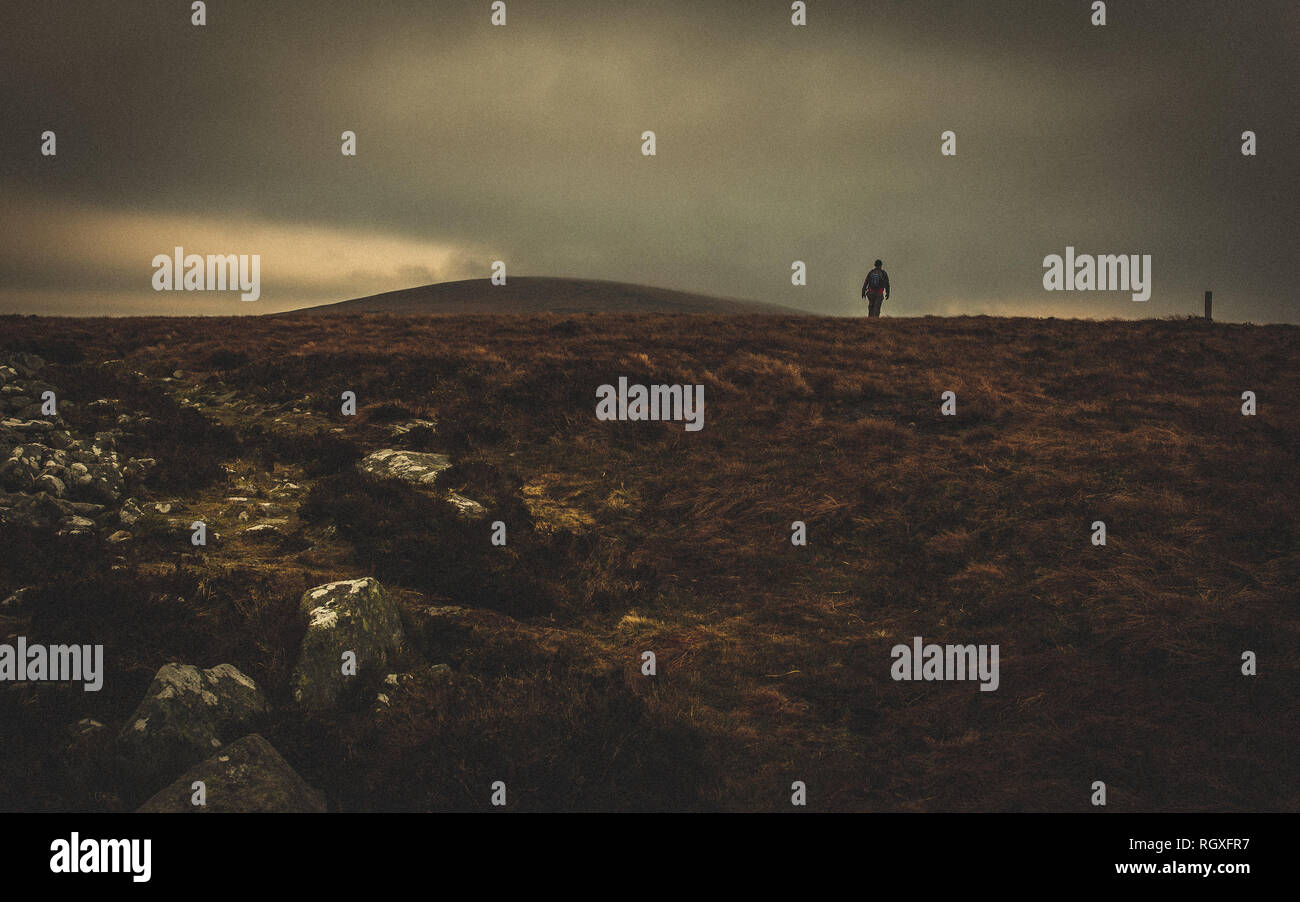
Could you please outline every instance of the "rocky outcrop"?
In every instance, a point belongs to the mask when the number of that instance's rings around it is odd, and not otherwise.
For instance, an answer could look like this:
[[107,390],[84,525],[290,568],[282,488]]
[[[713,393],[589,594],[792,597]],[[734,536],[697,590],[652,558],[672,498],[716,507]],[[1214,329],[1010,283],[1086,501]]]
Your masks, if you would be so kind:
[[[144,803],[138,810],[144,813],[322,813],[327,810],[324,795],[307,784],[264,737],[258,734],[250,734],[227,746],[218,753],[196,765]],[[194,783],[203,782],[204,806],[194,805],[195,792]]]
[[[306,711],[321,712],[332,709],[353,681],[386,672],[381,670],[402,648],[403,634],[399,608],[378,581],[370,577],[326,584],[307,591],[300,600],[300,610],[308,625],[291,679],[294,703]],[[356,655],[356,675],[343,673],[343,654],[350,651]]]
[[357,467],[364,473],[373,477],[395,479],[417,487],[432,488],[436,483],[438,475],[452,466],[450,458],[445,454],[384,449],[370,454],[357,463]]
[[159,669],[140,704],[119,733],[119,743],[127,767],[143,782],[155,786],[210,755],[230,740],[248,732],[257,717],[267,711],[267,701],[256,683],[228,663],[204,670],[194,666],[169,663]]
[[[95,523],[69,523],[70,518],[92,518],[121,499],[127,477],[144,477],[156,462],[148,458],[120,460],[116,447],[116,434],[111,431],[78,436],[58,414],[46,414],[41,399],[47,391],[61,397],[54,385],[33,378],[45,367],[44,361],[32,354],[9,354],[0,365],[0,491],[0,521],[32,528],[54,525],[73,533],[94,531]],[[112,411],[112,401],[99,398],[84,405],[87,412]],[[61,504],[35,503],[16,496],[38,496]],[[96,506],[93,510],[68,508],[63,502]],[[73,401],[60,399],[58,410],[73,408]],[[113,531],[105,526],[104,535]]]
[[[435,490],[439,475],[452,466],[450,458],[446,454],[385,449],[371,453],[357,463],[358,470],[370,477],[380,479],[393,479],[423,490]],[[487,514],[483,505],[456,492],[450,491],[442,494],[456,509],[464,519],[479,519]]]

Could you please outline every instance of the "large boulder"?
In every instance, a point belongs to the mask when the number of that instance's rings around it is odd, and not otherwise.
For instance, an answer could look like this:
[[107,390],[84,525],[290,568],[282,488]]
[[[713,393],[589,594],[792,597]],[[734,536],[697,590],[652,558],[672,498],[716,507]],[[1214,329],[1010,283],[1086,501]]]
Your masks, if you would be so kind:
[[[225,747],[222,751],[193,767],[138,808],[142,813],[322,813],[327,810],[324,795],[307,784],[260,734],[251,734]],[[199,806],[193,803],[196,780],[204,783],[205,805]]]
[[265,696],[255,682],[230,664],[222,664],[206,670],[194,666],[169,663],[159,669],[140,704],[119,733],[119,744],[129,767],[142,782],[156,786],[190,766],[205,759],[229,741],[247,733],[257,717],[268,710]]
[[[401,650],[403,635],[399,608],[376,579],[364,578],[331,583],[308,590],[300,599],[300,610],[308,625],[291,680],[294,701],[304,710],[319,712],[333,708],[351,681],[387,672],[381,669]],[[357,672],[354,676],[343,674],[343,654],[349,651],[356,654]]]

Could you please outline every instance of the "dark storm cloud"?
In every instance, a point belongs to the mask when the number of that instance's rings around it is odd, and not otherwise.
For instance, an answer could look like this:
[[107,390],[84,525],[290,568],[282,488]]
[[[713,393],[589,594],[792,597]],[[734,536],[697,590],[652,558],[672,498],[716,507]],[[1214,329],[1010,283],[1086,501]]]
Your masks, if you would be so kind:
[[[1300,28],[1296,3],[1108,3],[1108,26],[1088,25],[1090,2],[810,2],[807,28],[789,25],[789,2],[508,2],[509,25],[492,28],[486,3],[209,3],[207,27],[191,27],[188,2],[89,4],[10,2],[0,12],[3,101],[0,309],[125,312],[253,312],[355,296],[435,279],[485,276],[491,259],[506,259],[512,273],[609,278],[774,301],[830,313],[857,312],[860,281],[874,256],[884,257],[898,290],[888,314],[975,312],[1131,317],[1197,311],[1201,290],[1212,287],[1225,318],[1296,321],[1291,284],[1300,182],[1295,171],[1297,67],[1289,43]],[[263,301],[242,307],[228,298],[154,295],[149,259],[176,243],[204,252],[263,252]],[[1083,252],[1152,254],[1155,292],[1145,305],[1122,293],[1044,293],[1041,260],[1069,245]],[[40,157],[37,138],[46,128],[58,132],[58,158]],[[340,156],[339,133],[357,131],[359,156]],[[809,286],[790,285],[790,261],[808,262]],[[939,156],[940,132],[957,132],[958,157]],[[1260,156],[1240,155],[1240,133],[1258,132]],[[655,130],[659,155],[642,158],[639,135]]]

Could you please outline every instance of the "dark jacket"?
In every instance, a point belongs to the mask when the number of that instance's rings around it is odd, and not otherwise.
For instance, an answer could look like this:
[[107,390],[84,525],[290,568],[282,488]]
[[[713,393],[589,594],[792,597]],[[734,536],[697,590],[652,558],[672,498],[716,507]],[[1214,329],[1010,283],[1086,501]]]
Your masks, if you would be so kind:
[[888,274],[881,268],[873,268],[864,281],[862,292],[864,297],[868,291],[868,281],[872,273],[879,271],[883,277],[883,284],[881,289],[886,295],[890,294],[890,284]]

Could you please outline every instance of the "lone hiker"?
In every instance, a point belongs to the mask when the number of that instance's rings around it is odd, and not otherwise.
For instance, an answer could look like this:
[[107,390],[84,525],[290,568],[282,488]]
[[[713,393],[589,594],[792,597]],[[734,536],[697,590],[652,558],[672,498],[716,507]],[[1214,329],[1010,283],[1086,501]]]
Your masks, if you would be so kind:
[[862,288],[862,297],[869,299],[869,317],[880,317],[882,299],[888,299],[890,291],[889,277],[882,267],[882,261],[877,258],[872,269],[867,275]]

